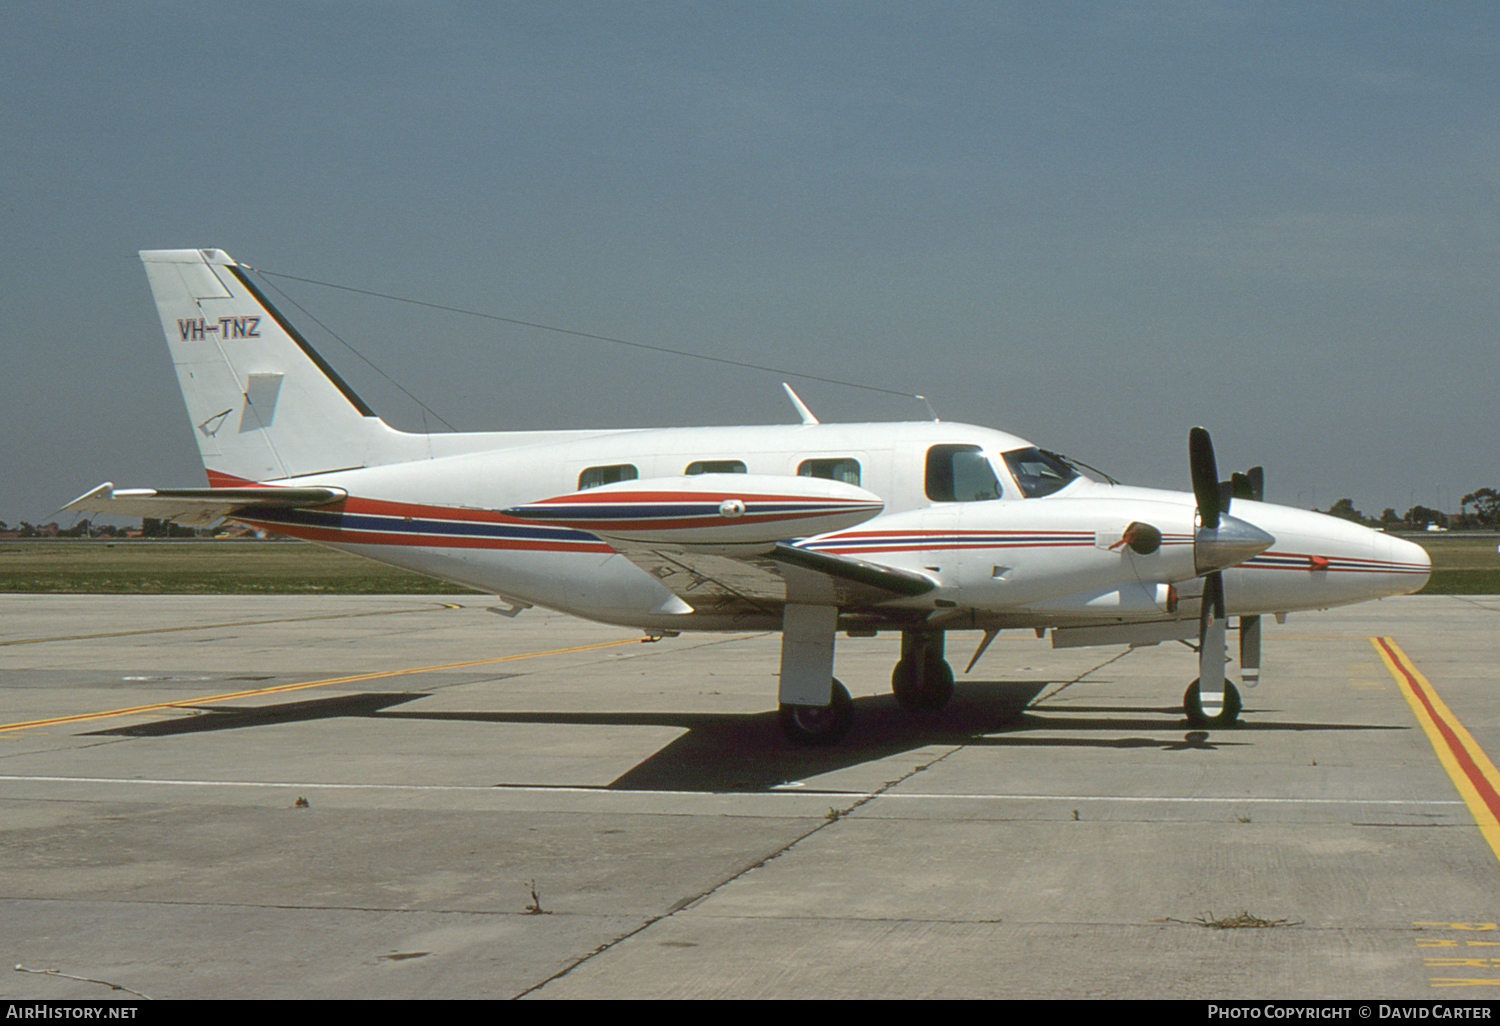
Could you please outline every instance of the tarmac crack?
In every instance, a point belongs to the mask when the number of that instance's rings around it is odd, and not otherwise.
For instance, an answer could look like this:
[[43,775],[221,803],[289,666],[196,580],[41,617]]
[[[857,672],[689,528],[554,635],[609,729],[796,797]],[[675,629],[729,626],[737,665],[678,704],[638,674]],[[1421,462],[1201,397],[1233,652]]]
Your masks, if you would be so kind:
[[154,1000],[150,996],[117,983],[66,973],[59,969],[33,969],[17,963],[13,969],[18,972],[55,976],[83,982],[97,984],[108,987],[112,990],[124,991],[147,1000]]
[[[342,912],[410,915],[508,917],[523,918],[536,916],[536,912],[528,910],[405,907],[393,905],[333,905],[327,904],[172,900],[160,899],[117,899],[90,897],[39,897],[23,894],[0,894],[0,900],[41,903],[184,907],[206,909],[241,909],[301,912]],[[544,914],[576,919],[614,919],[623,917],[622,913],[543,910]]]
[[[1448,597],[1465,603],[1478,610],[1494,613],[1500,613],[1500,607],[1487,604],[1483,601],[1475,597],[1460,595],[1449,595]],[[1491,600],[1494,596],[1485,596]]]
[[917,774],[946,759],[965,746],[955,746],[857,798],[844,809],[830,807],[829,813],[813,826],[785,843],[771,853],[741,867],[699,893],[681,899],[662,913],[651,917],[635,928],[597,947],[551,975],[514,995],[513,1000],[525,997],[568,975],[576,969],[602,954],[643,933],[651,927],[701,903],[726,886],[788,853],[801,843],[836,824],[863,806],[869,804]]
[[1056,696],[1074,684],[1078,683],[1134,652],[1133,648],[1126,649],[1099,664],[1088,669],[1071,680],[1067,681],[1048,694],[1034,700],[1029,707],[1034,707],[1039,705],[1043,702]]

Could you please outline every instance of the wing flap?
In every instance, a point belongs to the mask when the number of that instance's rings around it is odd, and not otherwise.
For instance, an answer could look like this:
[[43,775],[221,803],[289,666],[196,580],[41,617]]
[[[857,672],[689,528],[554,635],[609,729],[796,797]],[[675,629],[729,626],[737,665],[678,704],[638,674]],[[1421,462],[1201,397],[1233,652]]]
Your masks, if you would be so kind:
[[836,606],[842,609],[866,608],[932,591],[937,583],[925,577],[842,556],[814,552],[780,542],[768,552],[701,547],[649,545],[610,538],[611,545],[626,558],[650,574],[698,612],[753,612],[776,613],[786,602]]
[[883,601],[896,597],[915,597],[934,590],[938,583],[924,575],[879,565],[862,560],[815,551],[780,542],[768,557],[778,563],[824,575],[839,582],[851,595],[860,590]]

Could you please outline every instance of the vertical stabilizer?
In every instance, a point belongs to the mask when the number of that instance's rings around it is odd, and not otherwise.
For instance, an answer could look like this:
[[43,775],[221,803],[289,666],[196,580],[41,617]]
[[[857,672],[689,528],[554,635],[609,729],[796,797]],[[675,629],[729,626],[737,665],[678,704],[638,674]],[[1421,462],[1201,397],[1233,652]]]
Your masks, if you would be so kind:
[[255,286],[244,269],[219,249],[141,252],[198,446],[212,483],[228,483],[225,478],[267,481],[367,465],[372,444],[392,433]]

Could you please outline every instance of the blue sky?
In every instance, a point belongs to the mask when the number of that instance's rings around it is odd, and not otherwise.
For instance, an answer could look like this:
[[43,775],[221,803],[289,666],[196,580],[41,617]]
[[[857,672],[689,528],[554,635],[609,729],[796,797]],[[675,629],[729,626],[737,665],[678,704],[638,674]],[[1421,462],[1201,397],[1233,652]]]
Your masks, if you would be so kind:
[[[1324,507],[1347,495],[1366,513],[1418,504],[1456,507],[1463,493],[1500,483],[1495,437],[1500,200],[1500,7],[1482,2],[696,2],[12,2],[0,51],[5,187],[0,213],[1,520],[39,520],[93,484],[193,486],[204,480],[135,251],[213,245],[263,269],[930,397],[940,417],[1002,428],[1081,458],[1133,484],[1187,487],[1187,428],[1209,426],[1224,470],[1264,463],[1270,500]],[[460,429],[791,422],[779,378],[271,279],[376,366]],[[923,405],[885,393],[792,381],[824,421],[921,419]],[[291,307],[311,339],[390,423],[421,430],[421,409]]]

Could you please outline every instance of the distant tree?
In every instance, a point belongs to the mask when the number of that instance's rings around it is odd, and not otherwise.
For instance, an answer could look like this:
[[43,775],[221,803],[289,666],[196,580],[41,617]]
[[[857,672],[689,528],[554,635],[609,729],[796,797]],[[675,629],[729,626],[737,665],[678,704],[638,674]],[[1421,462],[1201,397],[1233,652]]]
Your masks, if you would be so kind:
[[163,520],[152,518],[142,518],[142,536],[150,538],[190,538],[198,536],[199,531],[193,528],[180,525],[168,520]]
[[1404,519],[1409,527],[1416,529],[1420,529],[1432,524],[1446,528],[1448,524],[1448,517],[1439,511],[1418,505],[1409,509]]
[[1486,487],[1464,496],[1461,502],[1461,512],[1466,523],[1470,521],[1470,516],[1466,510],[1472,504],[1475,508],[1473,515],[1474,526],[1494,527],[1500,525],[1500,494],[1494,489]]
[[1379,519],[1382,526],[1388,526],[1401,523],[1403,522],[1401,517],[1394,509],[1389,507],[1383,510]]
[[1363,525],[1376,523],[1356,510],[1351,498],[1342,498],[1335,503],[1325,512],[1329,515]]

